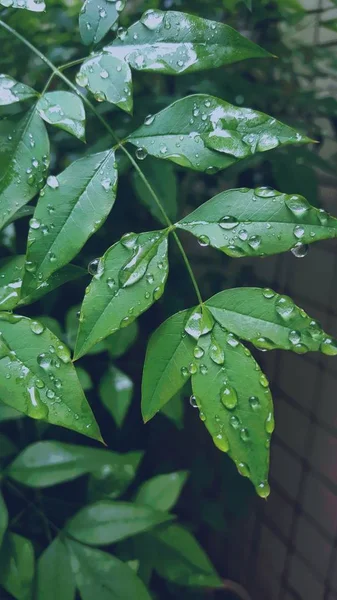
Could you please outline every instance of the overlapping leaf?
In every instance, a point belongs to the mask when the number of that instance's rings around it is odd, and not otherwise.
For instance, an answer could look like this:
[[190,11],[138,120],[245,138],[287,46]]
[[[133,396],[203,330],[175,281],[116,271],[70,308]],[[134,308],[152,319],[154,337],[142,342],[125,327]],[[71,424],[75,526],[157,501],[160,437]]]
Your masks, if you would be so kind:
[[45,126],[34,107],[28,112],[24,114],[0,119],[0,200],[1,204],[0,229],[10,221],[12,216],[17,212],[19,208],[29,202],[43,186],[49,164],[49,142]]
[[139,504],[147,505],[157,510],[167,511],[171,510],[176,503],[180,495],[182,489],[187,479],[188,473],[183,471],[168,474],[158,475],[149,480],[145,481],[139,489],[136,496],[135,501]]
[[[132,112],[133,105],[132,86],[132,75],[129,65],[119,57],[104,53],[102,53],[84,62],[76,78],[77,84],[87,89],[94,94],[96,100],[101,102],[105,100],[118,106],[127,112]],[[107,4],[112,4],[108,0]]]
[[0,548],[1,548],[3,540],[8,524],[8,512],[7,507],[2,494],[0,490]]
[[35,419],[42,419],[50,423],[62,426],[96,439],[101,439],[99,429],[81,388],[74,368],[71,362],[69,351],[60,340],[40,323],[27,318],[2,312],[0,316],[0,397],[5,403]]
[[66,91],[55,91],[46,93],[40,98],[37,104],[37,110],[40,116],[44,121],[68,132],[83,141],[85,140],[85,110],[82,100],[76,94]]
[[320,240],[337,237],[337,219],[328,215],[323,209],[315,209],[301,196],[283,194],[267,187],[261,187],[254,190],[246,188],[230,190],[219,194],[198,208],[179,222],[177,227],[188,231],[197,237],[202,245],[210,245],[221,250],[230,256],[234,257],[271,255],[293,249],[294,253],[300,256],[305,254],[307,245]]
[[310,140],[290,127],[263,113],[249,109],[236,107],[220,99],[204,94],[196,94],[177,101],[157,114],[147,118],[142,126],[128,136],[128,140],[144,153],[160,158],[170,160],[182,166],[212,174],[256,153],[270,150],[284,145],[308,143]]
[[312,319],[287,296],[281,295],[268,288],[237,288],[220,292],[208,300],[206,304],[216,320],[225,328],[242,338],[251,342],[258,348],[265,350],[278,348],[293,351],[300,354],[310,351],[320,351],[324,354],[332,356],[337,354],[337,341],[325,334],[318,322]]
[[104,51],[124,59],[136,70],[149,71],[155,71],[174,75],[218,67],[240,61],[249,58],[259,58],[270,57],[270,54],[246,38],[230,27],[221,23],[211,21],[177,11],[147,10],[139,21],[132,25],[128,30],[121,32],[117,39],[110,45],[105,47]]
[[28,86],[24,84],[18,82],[10,76],[5,74],[0,74],[0,106],[9,105],[23,101],[37,96],[37,92]]
[[44,0],[0,0],[0,4],[6,8],[25,9],[34,12],[41,12],[45,10],[46,6]]
[[0,553],[0,561],[1,565],[0,576],[0,585],[17,600],[32,600],[33,584],[35,569],[35,561],[33,544],[30,540],[14,533],[9,533],[6,537]]
[[89,237],[95,233],[107,217],[115,201],[117,182],[117,174],[114,151],[112,150],[82,158],[72,164],[57,177],[48,177],[47,185],[41,193],[33,218],[30,222],[26,264],[26,272],[23,280],[22,293],[29,294],[47,280],[56,271],[68,263],[81,249]]
[[118,427],[122,426],[132,399],[133,389],[133,382],[126,374],[113,365],[112,364],[103,376],[100,382],[99,391],[102,402],[112,416]]
[[40,557],[38,561],[37,568],[36,595],[36,600],[58,600],[62,597],[62,600],[74,600],[75,596],[75,579],[71,569],[70,560],[67,550],[67,548],[61,539],[57,536]]
[[75,353],[76,359],[85,354],[93,345],[119,329],[128,325],[162,296],[168,272],[167,249],[167,230],[138,234],[126,234],[120,241],[110,248],[100,260],[97,266],[97,272],[87,290],[82,306],[80,318],[80,324]]
[[250,353],[235,337],[216,324],[211,332],[200,338],[198,342],[200,358],[195,361],[195,371],[192,375],[192,385],[195,405],[200,409],[200,417],[205,424],[216,446],[221,450],[228,453],[235,462],[240,473],[250,478],[260,496],[265,497],[269,494],[268,476],[270,435],[274,428],[272,400],[267,379]]
[[83,43],[87,45],[96,44],[105,36],[117,20],[119,16],[119,12],[117,9],[118,3],[107,0],[86,0],[84,3],[79,16],[79,25],[80,33]]
[[[141,169],[147,180],[158,197],[167,215],[172,222],[176,219],[178,210],[177,199],[177,179],[174,170],[174,166],[170,163],[157,160],[151,157],[149,157],[141,164]],[[135,170],[133,173],[133,182],[136,193],[142,202],[156,219],[166,227],[167,222],[158,206],[154,200],[143,180]]]

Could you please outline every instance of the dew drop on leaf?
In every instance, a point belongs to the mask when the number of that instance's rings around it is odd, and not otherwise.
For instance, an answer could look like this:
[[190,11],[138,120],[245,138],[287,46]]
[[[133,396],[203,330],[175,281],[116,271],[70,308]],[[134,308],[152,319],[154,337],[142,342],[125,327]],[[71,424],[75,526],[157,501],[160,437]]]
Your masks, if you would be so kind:
[[229,230],[233,229],[238,226],[239,222],[237,218],[233,216],[227,215],[223,217],[222,217],[220,221],[219,222],[220,227],[223,229]]
[[89,274],[94,276],[95,275],[98,273],[99,264],[100,260],[99,258],[96,258],[89,262],[88,266],[88,270]]
[[221,401],[225,408],[229,410],[232,410],[237,406],[238,400],[237,394],[234,388],[226,384],[221,391]]
[[229,442],[227,436],[223,433],[219,433],[219,434],[215,436],[212,438],[215,445],[218,449],[224,452],[229,452],[230,448]]
[[308,253],[309,249],[309,245],[300,243],[298,243],[291,249],[291,253],[297,258],[304,258]]
[[190,400],[190,405],[194,408],[198,408],[198,405],[196,396],[192,395],[191,395],[190,399],[189,402]]

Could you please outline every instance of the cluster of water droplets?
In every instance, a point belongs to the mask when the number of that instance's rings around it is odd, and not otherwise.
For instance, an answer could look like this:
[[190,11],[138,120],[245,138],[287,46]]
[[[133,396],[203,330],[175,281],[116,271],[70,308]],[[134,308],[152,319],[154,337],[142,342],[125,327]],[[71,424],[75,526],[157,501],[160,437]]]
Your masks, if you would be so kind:
[[76,77],[76,81],[78,85],[91,91],[98,102],[108,101],[121,106],[125,105],[131,102],[132,89],[131,82],[131,73],[123,59],[117,56],[103,52],[86,61],[82,66]]

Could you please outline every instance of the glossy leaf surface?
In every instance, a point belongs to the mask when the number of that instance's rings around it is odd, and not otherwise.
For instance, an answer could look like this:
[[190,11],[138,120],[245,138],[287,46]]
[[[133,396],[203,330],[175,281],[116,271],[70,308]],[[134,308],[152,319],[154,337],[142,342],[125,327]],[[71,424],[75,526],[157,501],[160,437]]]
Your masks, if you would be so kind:
[[92,346],[117,330],[128,325],[160,298],[163,292],[168,273],[167,248],[167,231],[155,232],[138,234],[127,234],[118,242],[108,250],[95,266],[97,272],[87,290],[82,306],[80,318],[80,325],[75,354],[77,358],[88,352]]
[[[0,490],[0,548],[1,548],[3,540],[8,524],[8,511],[2,494]],[[1,452],[0,456],[2,456]]]
[[[173,165],[150,157],[149,157],[141,164],[141,169],[164,208],[167,215],[171,221],[175,220],[178,212],[177,195],[177,180]],[[136,193],[140,200],[148,209],[154,218],[165,226],[168,224],[162,212],[157,205],[144,182],[135,170],[133,176],[133,182]]]
[[[127,63],[119,58],[106,53],[102,53],[84,62],[76,78],[77,83],[82,87],[84,87],[94,94],[96,100],[100,102],[107,101],[119,107],[127,112],[132,112],[133,105],[132,86],[132,76],[130,68]],[[111,5],[111,0],[106,3]]]
[[81,249],[85,243],[100,227],[108,215],[115,201],[117,184],[117,174],[113,150],[83,157],[72,164],[57,177],[48,177],[47,185],[42,192],[33,217],[30,222],[30,226],[27,250],[26,271],[23,283],[23,293],[29,293],[43,283],[56,271],[68,263]]
[[35,567],[34,549],[31,541],[21,536],[14,533],[8,533],[4,541],[0,554],[1,569],[0,572],[0,585],[17,600],[31,600],[33,588],[33,582]]
[[69,351],[60,340],[40,323],[31,319],[7,313],[0,313],[0,397],[5,403],[35,419],[43,419],[50,423],[68,428],[93,438],[101,440],[100,432],[92,412],[80,386],[74,366],[72,365]]
[[337,219],[328,215],[323,209],[317,209],[313,207],[301,196],[283,194],[267,187],[261,187],[254,190],[246,188],[226,191],[219,194],[198,208],[177,224],[178,227],[195,235],[203,245],[210,245],[233,257],[256,256],[272,255],[293,249],[294,253],[305,254],[307,245],[320,240],[337,237]]
[[0,106],[9,105],[23,101],[37,96],[37,92],[28,86],[24,84],[18,82],[14,79],[8,75],[0,74]]
[[68,553],[67,548],[59,537],[56,537],[39,558],[37,566],[36,600],[70,600],[74,600],[75,596],[75,579],[71,569],[70,560]]
[[37,110],[41,118],[48,123],[66,131],[83,141],[85,140],[85,110],[82,100],[74,93],[66,91],[55,91],[46,93],[40,98],[37,104]]
[[215,97],[204,94],[195,94],[177,101],[150,118],[146,119],[144,125],[129,135],[128,140],[144,152],[161,159],[167,159],[185,167],[212,174],[256,153],[263,152],[285,145],[306,143],[310,140],[290,127],[263,113],[249,109],[237,107]]
[[133,382],[124,372],[112,365],[111,365],[101,379],[99,390],[102,402],[113,418],[119,428],[122,426],[132,399],[133,389]]
[[105,36],[117,20],[119,15],[117,10],[116,3],[108,0],[86,0],[84,3],[79,16],[79,25],[80,33],[83,43],[87,45],[96,44]]
[[168,474],[158,475],[149,480],[145,481],[139,489],[136,496],[135,501],[139,504],[147,505],[157,510],[168,511],[172,509],[176,503],[179,497],[183,487],[187,479],[188,473],[183,471]]
[[8,7],[16,9],[25,9],[34,12],[41,12],[46,9],[46,5],[44,0],[0,0],[0,4],[5,7],[8,8]]

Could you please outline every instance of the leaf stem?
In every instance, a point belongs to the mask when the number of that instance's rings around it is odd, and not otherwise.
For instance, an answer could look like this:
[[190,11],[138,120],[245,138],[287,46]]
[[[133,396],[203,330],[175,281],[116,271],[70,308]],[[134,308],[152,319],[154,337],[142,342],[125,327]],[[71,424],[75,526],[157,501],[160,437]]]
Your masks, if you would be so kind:
[[116,142],[115,149],[120,148],[127,157],[136,170],[139,175],[151,194],[158,207],[163,215],[167,224],[172,231],[175,240],[184,261],[200,304],[202,304],[202,299],[198,284],[194,275],[188,258],[176,232],[174,230],[174,226],[170,220],[155,191],[134,158],[124,146],[124,141],[121,141],[110,126],[84,94],[81,93],[78,89],[62,72],[65,69],[80,63],[86,59],[78,59],[65,64],[58,68],[41,52],[23,36],[13,28],[0,19],[0,26],[2,27],[19,40],[25,45],[35,54],[51,69],[52,73],[47,82],[42,92],[42,96],[48,88],[54,76],[58,77],[80,97],[84,103],[92,112],[102,124]]

